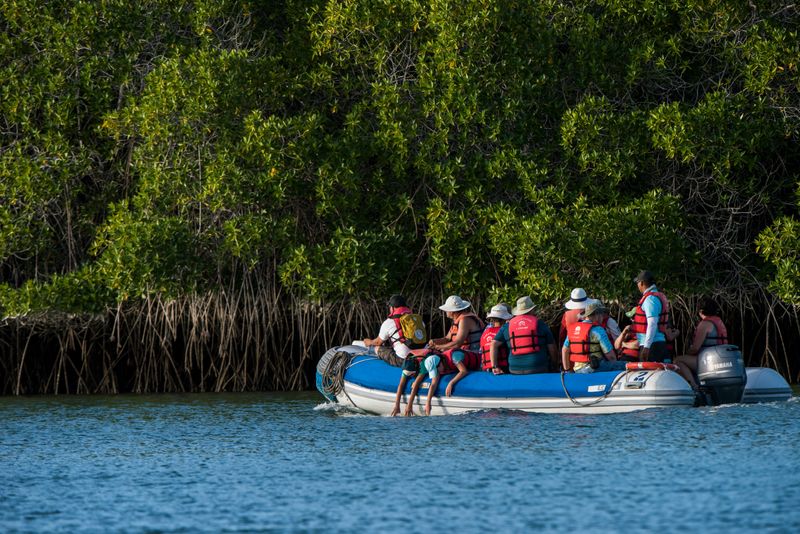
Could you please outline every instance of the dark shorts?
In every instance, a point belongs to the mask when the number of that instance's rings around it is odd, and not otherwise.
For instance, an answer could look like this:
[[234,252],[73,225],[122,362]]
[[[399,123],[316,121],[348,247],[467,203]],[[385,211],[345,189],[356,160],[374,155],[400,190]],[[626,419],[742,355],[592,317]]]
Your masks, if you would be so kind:
[[672,358],[668,350],[666,342],[654,342],[650,348],[649,356],[647,361],[654,362],[670,362]]
[[384,361],[390,365],[396,367],[402,367],[405,359],[398,357],[392,347],[385,346],[381,346],[376,349],[376,354],[378,358]]
[[408,377],[412,377],[416,376],[419,370],[420,366],[421,359],[410,355],[403,361],[402,368],[402,374]]

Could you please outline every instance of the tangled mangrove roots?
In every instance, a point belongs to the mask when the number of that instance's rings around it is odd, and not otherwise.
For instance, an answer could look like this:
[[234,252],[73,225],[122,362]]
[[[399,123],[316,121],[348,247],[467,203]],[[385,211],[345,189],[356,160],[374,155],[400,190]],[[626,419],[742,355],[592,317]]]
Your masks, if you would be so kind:
[[[259,286],[248,280],[237,290],[190,296],[172,300],[152,296],[96,315],[50,313],[4,318],[0,323],[0,394],[25,394],[303,390],[312,386],[315,361],[331,346],[374,335],[386,311],[383,301],[312,303],[269,286]],[[755,298],[732,302],[720,298],[735,342],[743,348],[749,365],[770,366],[791,379],[797,381],[799,345],[797,310]],[[697,297],[673,297],[673,320],[682,333],[678,341],[677,351],[686,350],[696,319]],[[442,295],[411,299],[427,321],[434,336],[442,335],[446,326],[437,307],[442,301]],[[557,303],[540,309],[540,316],[556,328],[561,307]],[[620,318],[627,306],[612,301],[612,314]]]

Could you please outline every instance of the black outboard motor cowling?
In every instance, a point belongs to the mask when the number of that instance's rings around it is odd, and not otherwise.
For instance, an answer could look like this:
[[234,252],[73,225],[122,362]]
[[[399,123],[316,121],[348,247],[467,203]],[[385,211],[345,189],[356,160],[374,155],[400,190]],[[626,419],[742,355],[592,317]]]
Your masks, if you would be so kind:
[[746,371],[742,354],[738,347],[734,345],[718,345],[702,349],[698,356],[698,377],[701,388],[710,394],[713,405],[739,403],[743,395],[747,379]]

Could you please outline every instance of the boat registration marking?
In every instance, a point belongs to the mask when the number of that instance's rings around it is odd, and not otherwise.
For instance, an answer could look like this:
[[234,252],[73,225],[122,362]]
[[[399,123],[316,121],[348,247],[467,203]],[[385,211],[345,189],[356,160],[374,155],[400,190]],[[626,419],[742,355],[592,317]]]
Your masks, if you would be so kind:
[[592,385],[588,387],[588,392],[600,392],[605,391],[606,387],[605,383],[600,385]]

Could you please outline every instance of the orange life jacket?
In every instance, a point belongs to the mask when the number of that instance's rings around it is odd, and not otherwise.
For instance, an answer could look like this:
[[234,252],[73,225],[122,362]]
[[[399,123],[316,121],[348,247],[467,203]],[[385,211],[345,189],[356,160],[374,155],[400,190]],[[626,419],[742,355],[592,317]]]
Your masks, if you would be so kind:
[[484,328],[484,323],[475,313],[466,313],[456,317],[454,320],[448,335],[450,340],[454,340],[457,336],[460,322],[464,319],[468,317],[474,318],[475,328],[469,331],[466,339],[459,348],[463,350],[479,352],[481,347],[481,339]]

